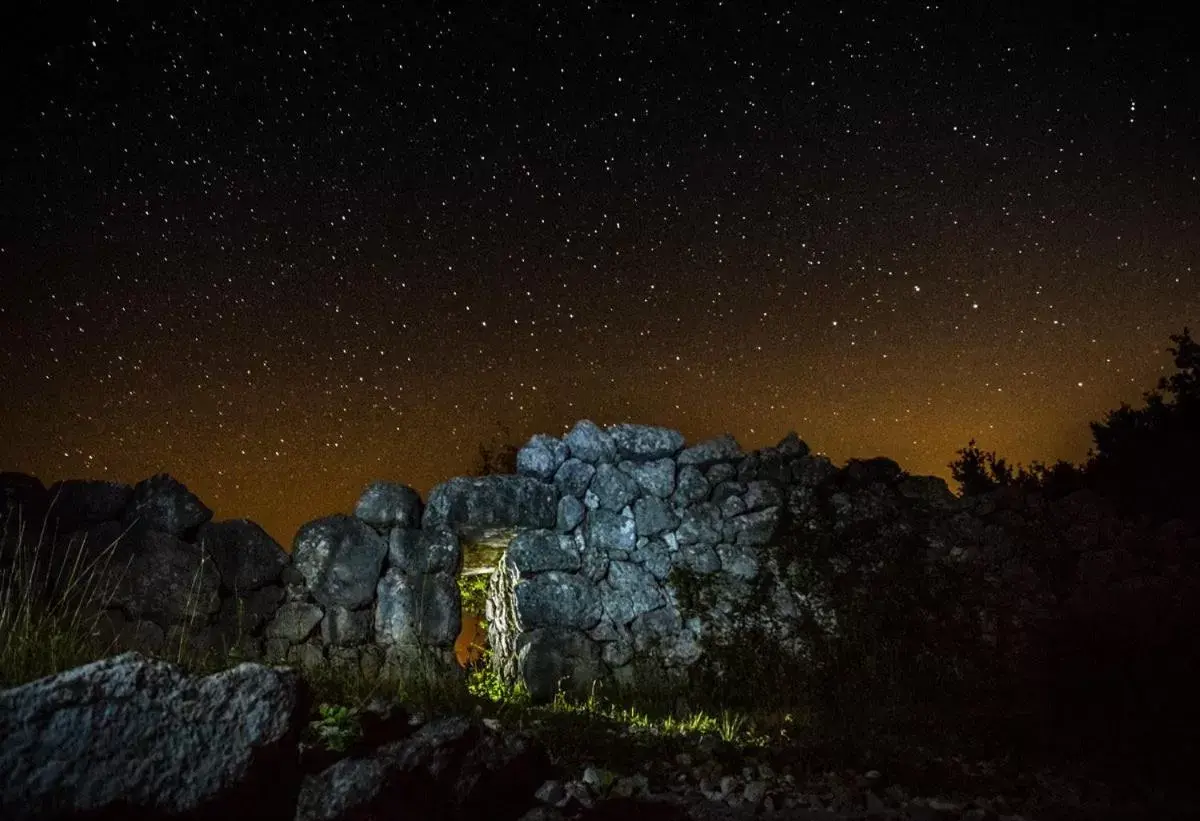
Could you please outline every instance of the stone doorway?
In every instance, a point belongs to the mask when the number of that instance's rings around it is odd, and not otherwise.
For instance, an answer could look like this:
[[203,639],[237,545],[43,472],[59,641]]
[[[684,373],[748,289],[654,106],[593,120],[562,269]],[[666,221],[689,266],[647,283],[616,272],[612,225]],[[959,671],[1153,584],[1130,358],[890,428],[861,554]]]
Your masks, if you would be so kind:
[[454,647],[456,660],[461,667],[470,669],[484,665],[489,648],[487,634],[486,598],[488,583],[518,530],[514,528],[465,529],[458,534],[462,553],[462,564],[458,581],[462,605],[461,628]]

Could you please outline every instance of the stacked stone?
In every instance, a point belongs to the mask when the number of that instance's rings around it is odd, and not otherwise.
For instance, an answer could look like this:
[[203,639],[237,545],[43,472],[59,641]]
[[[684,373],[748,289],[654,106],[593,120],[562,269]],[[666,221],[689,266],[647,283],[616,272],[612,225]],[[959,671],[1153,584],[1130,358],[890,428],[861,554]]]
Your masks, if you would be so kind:
[[622,424],[604,430],[583,419],[561,440],[546,435],[535,435],[517,455],[518,473],[553,486],[558,495],[555,527],[521,532],[513,541],[489,589],[489,638],[500,674],[522,678],[535,698],[547,698],[560,687],[579,689],[607,677],[623,688],[676,680],[700,657],[705,618],[681,611],[678,593],[670,580],[675,570],[706,576],[729,626],[760,572],[760,548],[773,540],[781,523],[785,485],[813,471],[805,444],[792,433],[778,447],[747,455],[728,434],[685,449],[682,434],[662,427]]
[[0,476],[9,515],[21,517],[25,529],[19,541],[15,521],[0,549],[0,575],[37,561],[33,578],[22,572],[17,583],[44,604],[72,603],[60,612],[78,612],[78,623],[114,651],[135,650],[153,654],[196,653],[237,654],[249,660],[261,657],[266,627],[284,598],[285,585],[298,581],[281,546],[250,520],[211,522],[212,511],[182,484],[167,474],[156,475],[133,485],[93,480],[64,480],[47,489],[34,477],[10,473]]

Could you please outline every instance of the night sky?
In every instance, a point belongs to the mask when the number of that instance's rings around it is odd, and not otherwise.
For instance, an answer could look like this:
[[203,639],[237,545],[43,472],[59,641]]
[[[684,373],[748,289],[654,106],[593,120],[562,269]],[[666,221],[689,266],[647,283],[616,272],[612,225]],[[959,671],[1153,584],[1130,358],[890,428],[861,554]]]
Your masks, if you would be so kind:
[[832,459],[889,455],[911,472],[942,474],[969,439],[1014,461],[1082,460],[1091,441],[1087,424],[1172,372],[1169,334],[1200,326],[1200,70],[1190,30],[1182,21],[1120,6],[987,3],[734,3],[479,3],[475,12],[429,3],[122,3],[5,8],[0,53],[6,88],[0,115],[0,469],[31,472],[48,485],[62,477],[134,481],[169,471],[224,518],[251,517],[287,547],[300,523],[351,507],[372,479],[400,480],[422,491],[474,468],[480,443],[564,433],[578,419],[667,425],[694,442],[728,431],[747,449],[773,444],[791,430]]

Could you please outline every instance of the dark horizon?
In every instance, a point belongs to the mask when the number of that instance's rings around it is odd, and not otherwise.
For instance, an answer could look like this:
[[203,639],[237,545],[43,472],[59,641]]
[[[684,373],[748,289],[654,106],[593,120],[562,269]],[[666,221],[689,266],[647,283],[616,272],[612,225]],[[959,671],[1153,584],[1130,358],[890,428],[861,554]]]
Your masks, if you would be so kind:
[[747,451],[775,444],[790,430],[835,461],[885,455],[912,473],[942,475],[968,440],[1013,462],[1083,461],[1095,422],[1124,402],[1135,405],[1171,367],[1169,335],[1200,326],[1200,82],[1190,35],[1179,20],[1125,3],[1076,11],[867,4],[794,11],[615,3],[561,11],[488,9],[395,15],[384,7],[161,9],[137,17],[118,4],[98,4],[87,15],[24,9],[7,12],[6,67],[14,92],[5,109],[0,199],[0,468],[56,479],[139,480],[168,471],[223,518],[252,518],[288,549],[300,523],[351,507],[369,481],[391,479],[420,490],[470,471],[505,423],[518,447],[533,433],[562,434],[579,419],[661,425],[682,431],[690,445],[728,431]]

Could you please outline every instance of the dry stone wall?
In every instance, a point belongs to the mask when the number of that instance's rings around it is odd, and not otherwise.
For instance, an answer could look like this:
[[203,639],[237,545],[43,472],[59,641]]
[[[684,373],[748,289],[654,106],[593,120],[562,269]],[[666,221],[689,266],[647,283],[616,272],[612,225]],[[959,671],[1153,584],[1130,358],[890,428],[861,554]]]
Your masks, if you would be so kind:
[[[487,619],[493,666],[506,680],[524,682],[535,699],[546,700],[560,687],[583,692],[598,680],[633,689],[679,683],[713,644],[733,639],[751,620],[768,635],[802,653],[794,626],[805,614],[805,592],[790,588],[770,547],[790,518],[839,470],[791,433],[777,446],[746,455],[730,435],[687,447],[680,432],[648,425],[597,426],[584,419],[562,438],[536,435],[517,453],[517,475],[451,479],[433,489],[426,505],[411,487],[382,480],[367,487],[350,515],[324,516],[299,528],[290,555],[250,520],[211,522],[212,510],[166,473],[131,486],[102,481],[66,480],[47,489],[23,474],[0,474],[10,510],[21,505],[29,522],[48,507],[62,537],[49,541],[49,567],[60,567],[80,544],[88,562],[110,547],[109,568],[101,578],[100,632],[118,648],[160,653],[186,640],[188,648],[305,666],[349,665],[370,675],[461,677],[453,652],[462,617],[457,584],[465,542],[499,530],[516,534],[488,584]],[[861,483],[900,481],[902,474],[890,459],[852,463]],[[952,498],[941,479],[916,478],[917,494],[945,504]],[[0,551],[0,569],[13,558],[11,537]]]

